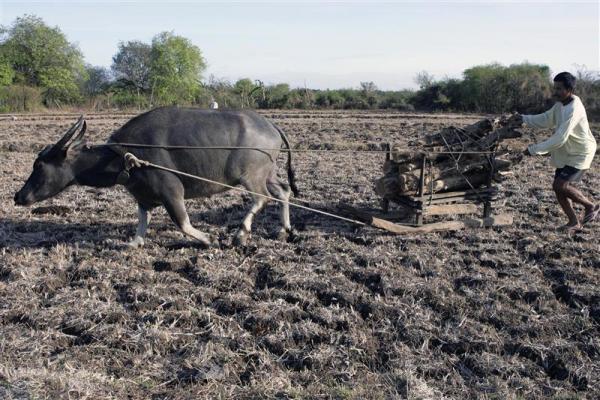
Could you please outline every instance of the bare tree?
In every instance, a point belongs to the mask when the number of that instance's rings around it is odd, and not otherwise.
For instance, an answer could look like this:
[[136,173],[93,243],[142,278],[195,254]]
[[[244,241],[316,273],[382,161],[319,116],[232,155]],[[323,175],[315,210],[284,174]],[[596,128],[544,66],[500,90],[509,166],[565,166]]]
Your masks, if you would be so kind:
[[418,84],[420,89],[422,90],[427,88],[433,85],[434,81],[435,81],[434,76],[426,71],[422,71],[418,73],[417,72],[416,78],[415,76],[414,82]]

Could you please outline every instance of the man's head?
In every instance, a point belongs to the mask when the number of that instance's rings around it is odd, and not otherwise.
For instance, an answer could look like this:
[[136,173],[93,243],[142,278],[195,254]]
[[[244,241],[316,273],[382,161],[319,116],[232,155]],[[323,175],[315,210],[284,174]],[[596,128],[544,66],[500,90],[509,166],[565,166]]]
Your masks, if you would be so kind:
[[564,103],[570,99],[573,93],[575,85],[576,79],[573,75],[568,72],[561,72],[554,77],[554,88],[553,92],[555,99]]

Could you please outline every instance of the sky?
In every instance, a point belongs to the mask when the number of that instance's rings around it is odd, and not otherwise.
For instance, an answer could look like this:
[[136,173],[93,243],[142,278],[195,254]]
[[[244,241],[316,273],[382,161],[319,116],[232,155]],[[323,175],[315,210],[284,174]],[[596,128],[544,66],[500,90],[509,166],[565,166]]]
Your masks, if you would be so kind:
[[203,76],[235,81],[240,78],[260,79],[267,84],[284,82],[296,87],[323,89],[358,87],[362,81],[373,81],[380,89],[393,90],[416,87],[415,76],[424,70],[438,78],[460,78],[463,70],[476,65],[498,62],[504,65],[525,62],[545,64],[555,73],[565,70],[573,72],[579,64],[590,70],[600,70],[600,1],[564,1],[542,2],[491,1],[468,2],[463,1],[327,2],[252,2],[152,1],[18,1],[0,0],[0,25],[9,26],[19,15],[32,14],[41,17],[49,26],[58,26],[70,41],[77,44],[89,64],[109,67],[121,41],[138,40],[150,43],[154,35],[168,30],[189,39],[200,48],[208,66]]

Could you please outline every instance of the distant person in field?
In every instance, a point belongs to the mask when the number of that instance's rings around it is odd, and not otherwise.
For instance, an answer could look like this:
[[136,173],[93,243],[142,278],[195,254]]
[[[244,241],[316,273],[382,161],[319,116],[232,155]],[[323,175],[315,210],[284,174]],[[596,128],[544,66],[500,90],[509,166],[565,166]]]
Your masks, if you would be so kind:
[[212,109],[218,109],[219,107],[217,102],[213,99],[212,100],[209,106],[211,110]]
[[[557,168],[555,172],[553,187],[560,205],[568,217],[568,223],[561,228],[568,230],[580,229],[582,225],[589,223],[596,219],[600,211],[600,205],[594,203],[587,198],[572,184],[580,180],[585,171],[590,168],[596,151],[596,143],[589,126],[585,109],[579,97],[574,94],[574,89],[576,78],[568,72],[562,72],[554,77],[554,96],[557,101],[552,108],[542,114],[521,116],[523,123],[534,128],[555,128],[554,134],[543,142],[529,145],[524,152],[527,155],[541,155],[550,153],[552,164]],[[581,222],[573,208],[571,201],[582,205],[585,209]]]

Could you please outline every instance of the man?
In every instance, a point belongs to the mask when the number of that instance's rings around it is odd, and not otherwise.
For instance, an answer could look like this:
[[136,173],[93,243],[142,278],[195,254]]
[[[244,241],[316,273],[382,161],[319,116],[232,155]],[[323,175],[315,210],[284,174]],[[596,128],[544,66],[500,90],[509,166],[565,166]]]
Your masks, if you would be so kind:
[[[580,229],[582,224],[586,224],[596,219],[600,211],[600,205],[594,204],[583,195],[572,183],[580,180],[584,172],[589,169],[596,151],[596,142],[590,130],[585,109],[579,97],[573,93],[576,79],[573,75],[567,72],[562,72],[554,77],[554,97],[558,100],[550,110],[538,115],[522,115],[522,123],[535,128],[555,128],[554,134],[543,142],[530,145],[523,153],[527,155],[538,155],[550,153],[552,162],[556,168],[553,186],[558,201],[568,218],[568,222],[562,229],[571,230]],[[572,206],[571,201],[581,204],[585,209],[581,224]]]

